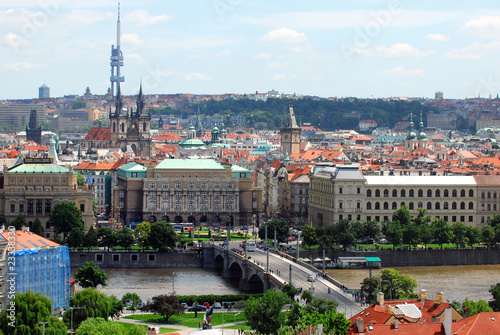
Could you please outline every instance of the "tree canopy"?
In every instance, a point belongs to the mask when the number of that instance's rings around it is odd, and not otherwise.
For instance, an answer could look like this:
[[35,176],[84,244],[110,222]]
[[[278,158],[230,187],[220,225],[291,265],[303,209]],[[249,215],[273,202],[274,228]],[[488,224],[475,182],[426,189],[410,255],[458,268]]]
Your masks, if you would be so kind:
[[62,202],[55,205],[49,215],[48,226],[54,227],[54,231],[56,235],[63,234],[63,243],[65,243],[67,235],[69,234],[74,227],[83,226],[81,212],[76,206],[74,202]]
[[106,282],[109,277],[105,272],[100,269],[98,265],[91,261],[92,262],[85,262],[84,266],[79,268],[74,275],[75,279],[81,287],[85,288],[92,287],[97,287],[98,285],[107,286]]
[[366,278],[362,281],[361,291],[368,295],[368,301],[373,301],[377,292],[381,291],[384,295],[386,299],[408,299],[417,296],[414,292],[417,286],[417,281],[411,276],[400,274],[396,269],[386,268],[381,271],[380,275]]
[[258,234],[260,239],[264,241],[266,233],[265,232],[267,226],[267,235],[268,241],[272,241],[274,238],[274,232],[276,229],[276,238],[278,242],[285,242],[289,238],[290,234],[290,229],[289,225],[287,221],[283,219],[271,219],[267,223],[260,226]]
[[184,308],[180,303],[177,296],[173,293],[169,294],[170,295],[165,294],[156,296],[153,297],[151,301],[144,305],[141,309],[143,311],[159,314],[164,318],[165,322],[168,322],[168,319],[173,315],[180,314],[184,312]]
[[259,299],[252,298],[249,300],[245,309],[245,313],[247,317],[248,323],[253,329],[262,334],[275,334],[280,327],[285,321],[285,316],[282,312],[283,307],[287,303],[288,298],[284,293],[278,292],[273,289],[266,291]]
[[73,315],[73,329],[77,329],[81,323],[88,318],[96,318],[100,317],[107,321],[111,313],[111,306],[108,297],[94,288],[87,288],[76,293],[70,300],[72,307],[83,307],[83,309],[74,309],[73,313],[71,309],[67,309],[63,316],[63,321],[69,329],[71,326],[71,312]]
[[151,227],[148,238],[148,243],[152,248],[160,251],[164,251],[170,248],[174,248],[175,244],[178,240],[178,236],[174,228],[170,223],[162,222],[151,223]]

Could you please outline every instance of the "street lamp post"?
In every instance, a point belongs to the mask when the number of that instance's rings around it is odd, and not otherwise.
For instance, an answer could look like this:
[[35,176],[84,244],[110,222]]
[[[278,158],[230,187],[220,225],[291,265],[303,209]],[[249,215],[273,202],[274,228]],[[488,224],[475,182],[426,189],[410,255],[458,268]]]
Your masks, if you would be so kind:
[[84,309],[84,307],[69,307],[69,308],[71,311],[71,328],[70,333],[72,334],[74,333],[73,326],[73,310],[76,309]]
[[40,321],[36,323],[41,324],[42,324],[42,335],[45,335],[45,325],[51,323],[49,322],[40,322]]
[[[236,321],[236,316],[240,314],[242,312],[238,312],[238,313],[234,315],[234,323],[233,327],[235,325]],[[236,328],[234,328],[234,334],[236,334]]]

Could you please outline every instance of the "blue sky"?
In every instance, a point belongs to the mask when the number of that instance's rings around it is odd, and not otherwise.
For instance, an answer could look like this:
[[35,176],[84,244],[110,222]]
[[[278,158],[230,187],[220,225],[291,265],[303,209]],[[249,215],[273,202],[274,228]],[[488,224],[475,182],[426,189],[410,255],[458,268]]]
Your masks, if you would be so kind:
[[[412,1],[406,0],[310,1],[280,0],[134,1],[121,1],[122,42],[125,82],[122,87],[125,94],[136,94],[142,77],[145,93],[247,93],[264,92],[273,89],[286,93],[296,93],[330,97],[433,97],[435,91],[443,91],[445,98],[461,98],[494,95],[500,92],[500,2],[496,1]],[[94,94],[104,94],[109,86],[109,60],[111,45],[116,43],[117,2],[105,0],[0,0],[0,99],[29,98],[38,97],[38,87],[45,82],[51,89],[51,96],[83,93],[88,85]]]

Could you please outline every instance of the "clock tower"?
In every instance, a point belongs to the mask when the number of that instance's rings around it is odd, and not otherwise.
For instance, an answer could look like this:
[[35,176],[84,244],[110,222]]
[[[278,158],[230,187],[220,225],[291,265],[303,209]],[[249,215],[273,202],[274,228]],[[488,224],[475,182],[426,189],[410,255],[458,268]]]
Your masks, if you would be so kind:
[[285,126],[280,129],[281,139],[281,152],[285,155],[289,155],[300,152],[300,144],[301,128],[297,124],[293,108],[293,104],[291,101],[289,104],[289,114]]

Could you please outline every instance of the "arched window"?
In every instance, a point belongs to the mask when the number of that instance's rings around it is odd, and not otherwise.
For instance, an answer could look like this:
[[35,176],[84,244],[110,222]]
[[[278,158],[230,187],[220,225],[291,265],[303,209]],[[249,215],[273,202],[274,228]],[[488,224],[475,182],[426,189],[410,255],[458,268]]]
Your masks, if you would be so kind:
[[372,209],[372,205],[371,202],[367,202],[366,206],[367,208],[367,210],[371,210]]
[[356,208],[359,209],[361,209],[361,202],[358,201],[356,204]]
[[435,197],[439,198],[440,196],[440,191],[438,188],[435,192]]
[[144,133],[147,129],[147,125],[145,121],[143,124],[143,131]]
[[388,202],[384,202],[384,210],[390,209],[389,208],[389,206]]
[[400,205],[401,207],[405,206],[405,202],[404,201],[400,203],[402,204]]
[[126,131],[124,129],[125,124],[123,123],[121,123],[120,127],[121,125],[121,132],[122,132]]
[[474,196],[474,192],[471,188],[469,191],[469,197],[473,197]]
[[418,204],[417,208],[423,208],[423,203],[422,202],[418,202]]
[[116,132],[116,124],[117,123],[113,122],[113,132]]
[[449,192],[446,188],[444,191],[444,197],[449,197]]
[[384,197],[389,197],[389,190],[388,189],[384,189]]
[[457,203],[456,202],[452,202],[452,210],[456,210],[457,208]]
[[460,209],[465,210],[463,209],[467,209],[466,208],[465,202],[461,202],[460,205]]
[[465,197],[466,196],[466,192],[463,188],[460,192],[460,197]]
[[367,191],[367,197],[372,197],[372,192],[369,188]]
[[414,209],[414,204],[415,203],[411,202],[409,204],[409,209],[412,210]]
[[392,204],[392,209],[395,210],[397,209],[397,204],[398,203],[394,202]]
[[409,197],[414,197],[414,191],[415,190],[411,189],[409,191]]
[[379,210],[380,208],[380,204],[381,203],[377,202],[375,204],[375,210]]
[[437,202],[435,204],[435,209],[438,210],[440,209],[440,204],[441,203]]
[[484,190],[481,194],[481,198],[484,199],[485,198],[485,194]]
[[432,203],[431,202],[427,202],[427,209],[430,210],[432,209]]
[[397,197],[397,190],[395,189],[393,189],[392,193],[392,197],[395,197],[393,198]]
[[469,209],[474,209],[474,207],[473,202],[469,202]]
[[487,194],[487,198],[490,199],[491,197],[491,192],[488,192]]
[[449,209],[449,205],[448,202],[444,202],[443,205],[443,209],[448,210]]
[[341,201],[340,200],[338,205],[340,210],[341,209],[343,208],[343,202]]
[[418,197],[423,197],[423,191],[424,190],[420,189],[418,191]]
[[401,198],[407,197],[406,196],[406,190],[402,189],[400,193]]
[[380,191],[381,190],[377,189],[375,191],[375,197],[380,197]]
[[433,190],[429,189],[427,191],[427,197],[430,198],[432,197],[432,191]]
[[457,191],[458,190],[454,189],[452,191],[452,197],[455,198],[457,197]]

